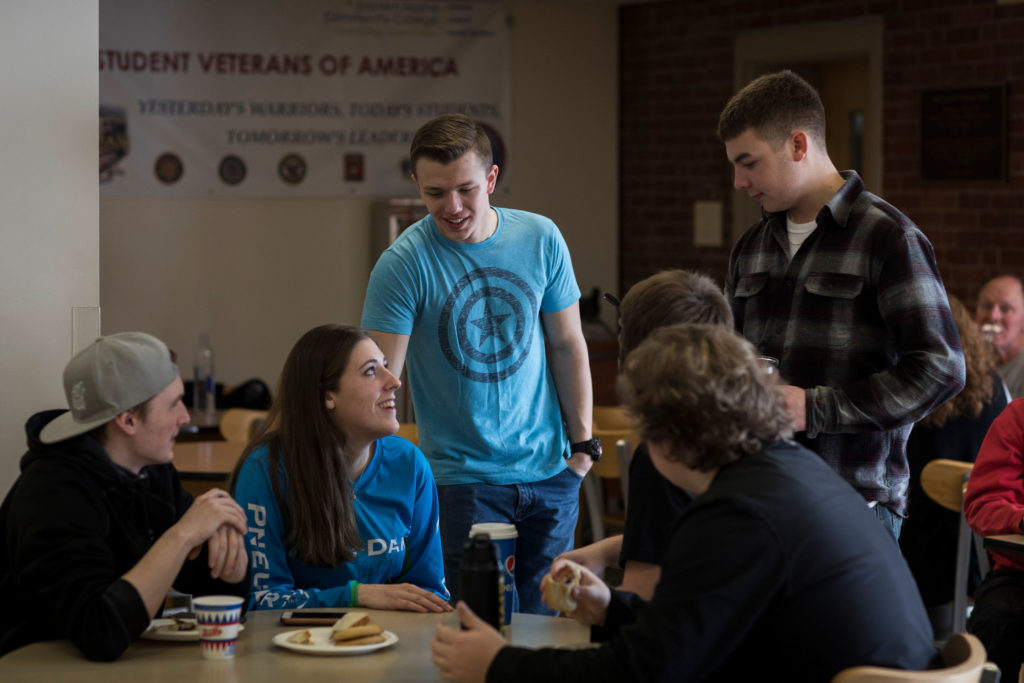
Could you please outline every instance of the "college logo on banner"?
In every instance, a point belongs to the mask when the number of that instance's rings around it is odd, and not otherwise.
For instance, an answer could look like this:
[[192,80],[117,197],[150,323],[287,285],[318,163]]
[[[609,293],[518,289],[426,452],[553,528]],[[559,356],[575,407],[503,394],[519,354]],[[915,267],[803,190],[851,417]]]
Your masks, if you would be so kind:
[[512,272],[500,268],[488,267],[472,271],[459,280],[448,297],[442,310],[438,325],[438,338],[443,353],[454,369],[469,379],[480,382],[497,382],[514,374],[529,357],[535,324],[538,320],[538,305],[534,293],[524,281]]

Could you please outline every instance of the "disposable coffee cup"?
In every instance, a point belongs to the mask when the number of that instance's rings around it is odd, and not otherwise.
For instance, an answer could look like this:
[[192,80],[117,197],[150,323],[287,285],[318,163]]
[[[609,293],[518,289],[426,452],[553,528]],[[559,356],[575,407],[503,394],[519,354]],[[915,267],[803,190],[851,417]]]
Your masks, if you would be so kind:
[[511,613],[518,610],[517,594],[515,590],[514,576],[515,562],[515,547],[518,534],[514,524],[506,523],[477,523],[472,525],[469,535],[470,539],[478,533],[485,533],[489,535],[497,550],[499,564],[502,570],[504,606],[504,626],[503,630],[507,631],[511,621]]
[[779,364],[779,359],[769,356],[759,356],[758,360],[765,374],[772,375],[776,374],[778,372]]
[[204,658],[220,660],[233,658],[241,614],[243,598],[237,596],[215,595],[211,596],[194,597],[193,602],[200,638],[201,651]]

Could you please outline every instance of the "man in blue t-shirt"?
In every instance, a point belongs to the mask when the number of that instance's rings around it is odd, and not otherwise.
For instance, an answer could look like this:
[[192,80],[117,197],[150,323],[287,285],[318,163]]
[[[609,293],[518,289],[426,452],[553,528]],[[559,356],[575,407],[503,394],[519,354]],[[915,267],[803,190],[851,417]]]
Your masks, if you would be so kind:
[[566,244],[552,221],[536,214],[489,206],[498,174],[486,132],[464,115],[446,115],[425,123],[414,136],[411,148],[412,176],[430,215],[408,228],[381,256],[370,277],[361,324],[372,332],[397,376],[409,356],[409,379],[419,430],[419,445],[429,459],[438,487],[446,581],[454,599],[459,597],[458,569],[462,546],[475,522],[509,522],[517,526],[514,608],[517,596],[521,612],[550,613],[540,600],[538,584],[553,558],[571,547],[578,510],[579,485],[601,448],[591,433],[592,387],[578,307],[579,292]]

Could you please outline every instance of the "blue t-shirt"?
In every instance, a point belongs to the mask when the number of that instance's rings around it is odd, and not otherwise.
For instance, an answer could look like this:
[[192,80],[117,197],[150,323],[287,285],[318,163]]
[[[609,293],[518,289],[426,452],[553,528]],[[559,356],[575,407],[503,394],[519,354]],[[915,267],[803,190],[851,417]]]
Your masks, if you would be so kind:
[[541,314],[559,312],[576,302],[580,295],[566,244],[554,223],[545,217],[523,211],[495,208],[498,217],[497,230],[487,241],[463,245],[442,237],[430,215],[408,228],[381,256],[370,277],[361,324],[366,329],[410,336],[407,355],[409,379],[419,432],[419,444],[429,459],[438,484],[490,483],[499,485],[539,481],[558,474],[564,467],[569,447],[554,382],[546,363]]
[[[362,545],[353,561],[331,568],[307,566],[285,543],[286,534],[281,511],[274,495],[269,473],[269,451],[265,445],[249,455],[241,469],[235,486],[234,497],[246,512],[248,528],[246,537],[253,581],[250,609],[351,606],[356,584],[410,583],[431,591],[447,600],[450,596],[445,585],[438,521],[437,491],[428,464],[418,448],[401,437],[391,436],[376,441],[374,456],[355,484],[353,504]],[[287,492],[287,474],[282,463],[278,480],[279,490]]]

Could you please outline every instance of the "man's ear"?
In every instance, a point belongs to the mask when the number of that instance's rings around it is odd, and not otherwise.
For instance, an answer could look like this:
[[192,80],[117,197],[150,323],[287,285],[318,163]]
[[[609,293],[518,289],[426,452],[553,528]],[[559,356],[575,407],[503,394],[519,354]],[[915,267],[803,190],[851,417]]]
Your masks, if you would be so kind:
[[134,435],[138,429],[139,423],[139,418],[133,411],[129,410],[121,413],[116,416],[113,421],[117,428],[118,428],[127,435]]
[[794,161],[800,161],[804,159],[808,152],[808,135],[803,131],[797,130],[792,133],[788,142],[791,154]]
[[486,177],[486,193],[489,195],[493,193],[496,186],[496,183],[499,171],[499,167],[496,165],[492,165],[488,171]]

